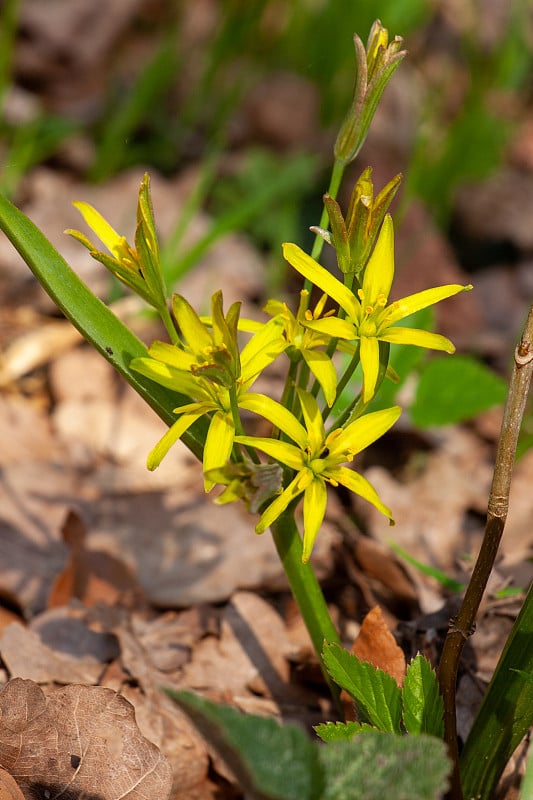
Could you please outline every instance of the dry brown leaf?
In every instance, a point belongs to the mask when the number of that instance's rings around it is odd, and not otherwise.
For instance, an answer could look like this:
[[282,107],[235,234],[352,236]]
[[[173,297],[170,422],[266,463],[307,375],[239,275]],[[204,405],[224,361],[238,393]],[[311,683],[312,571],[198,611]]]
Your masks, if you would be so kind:
[[405,657],[402,650],[396,643],[384,620],[380,606],[375,606],[367,615],[363,621],[359,634],[352,648],[352,653],[362,660],[386,672],[394,678],[400,687],[402,684],[406,669]]
[[0,651],[2,655],[2,660],[8,669],[11,675],[36,681],[42,683],[54,682],[64,684],[75,682],[96,684],[102,671],[102,663],[84,653],[77,657],[64,653],[59,652],[44,644],[38,634],[19,623],[15,622],[5,628],[0,639]]
[[68,563],[55,580],[48,599],[48,607],[64,606],[73,598],[80,599],[87,607],[102,602],[112,605],[128,602],[142,603],[142,592],[132,572],[123,561],[109,553],[85,548],[86,525],[76,510],[70,509],[61,530],[65,542],[71,551]]
[[14,779],[7,771],[0,769],[0,800],[24,800],[24,795]]
[[71,685],[55,690],[46,698],[38,684],[17,678],[8,682],[0,693],[0,765],[10,773],[22,788],[26,799],[66,797],[87,798],[96,797],[100,800],[144,800],[148,797],[164,800],[169,796],[172,779],[170,767],[158,748],[142,736],[136,723],[133,706],[119,694],[102,687]]

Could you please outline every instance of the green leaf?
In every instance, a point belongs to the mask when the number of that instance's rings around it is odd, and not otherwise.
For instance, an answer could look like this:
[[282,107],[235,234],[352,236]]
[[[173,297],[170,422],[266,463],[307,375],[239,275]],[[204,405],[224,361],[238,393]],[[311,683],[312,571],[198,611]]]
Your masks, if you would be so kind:
[[526,767],[520,791],[520,800],[530,800],[533,796],[533,744],[530,743],[528,750]]
[[372,726],[367,724],[354,721],[348,721],[347,723],[337,722],[328,722],[315,726],[314,729],[317,734],[324,742],[329,743],[339,741],[351,741],[356,736],[362,733],[377,730]]
[[243,714],[227,706],[220,706],[190,693],[167,690],[169,694],[187,714],[204,737],[218,752],[233,772],[246,796],[266,800],[319,800],[323,786],[323,778],[316,746],[299,727],[291,725],[281,726],[275,719]]
[[[167,389],[131,370],[130,365],[133,358],[147,356],[146,347],[86,286],[36,226],[19,210],[0,194],[0,226],[44,288],[65,315],[81,333],[125,378],[167,424],[172,424],[176,418],[172,410],[179,405],[189,402],[189,398]],[[201,461],[208,420],[200,420],[183,436],[183,440],[196,457]]]
[[416,426],[426,427],[452,424],[469,419],[486,410],[505,401],[507,390],[506,382],[474,358],[466,356],[454,356],[433,359],[427,366],[420,377],[414,403],[410,410],[411,418]]
[[465,797],[475,796],[481,800],[488,800],[494,796],[494,791],[503,771],[515,749],[533,724],[533,682],[526,680],[524,674],[533,674],[533,584],[529,590],[520,612],[514,624],[466,741],[460,757],[461,775]]
[[384,732],[400,733],[401,709],[401,692],[395,681],[390,675],[366,662],[362,661],[337,644],[325,644],[323,652],[324,662],[333,680],[350,694],[354,700],[358,711],[364,720]]
[[444,707],[435,672],[426,658],[419,653],[408,666],[402,689],[403,722],[408,734],[418,734],[427,733],[442,738],[444,734]]
[[450,767],[444,743],[436,738],[425,735],[411,737],[375,732],[368,732],[351,742],[337,742],[318,749],[325,776],[325,788],[321,800],[418,800],[437,800],[443,796],[447,786],[447,777]]
[[533,673],[529,673],[523,670],[513,669],[512,671],[517,673],[522,676],[525,680],[533,684]]

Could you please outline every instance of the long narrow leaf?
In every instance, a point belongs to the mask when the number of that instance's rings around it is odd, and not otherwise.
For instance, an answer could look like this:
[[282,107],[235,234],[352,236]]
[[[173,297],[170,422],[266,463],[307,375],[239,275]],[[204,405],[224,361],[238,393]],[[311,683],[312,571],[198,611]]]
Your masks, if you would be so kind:
[[464,796],[487,800],[492,797],[497,783],[512,754],[533,723],[533,685],[522,673],[533,673],[533,584],[515,622],[467,739],[460,760],[460,765]]
[[[0,228],[10,240],[46,291],[65,315],[81,333],[117,370],[168,425],[175,421],[174,408],[189,401],[189,399],[165,388],[131,370],[129,366],[133,358],[147,355],[146,347],[86,286],[42,233],[27,217],[4,197],[0,194]],[[198,458],[202,458],[206,427],[200,421],[183,436],[184,442]]]

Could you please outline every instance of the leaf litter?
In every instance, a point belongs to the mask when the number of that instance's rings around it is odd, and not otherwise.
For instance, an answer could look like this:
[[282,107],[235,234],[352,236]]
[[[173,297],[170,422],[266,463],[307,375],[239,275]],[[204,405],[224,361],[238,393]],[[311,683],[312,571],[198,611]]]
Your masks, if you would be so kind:
[[[236,507],[217,508],[201,493],[198,467],[184,448],[175,448],[155,475],[147,474],[143,460],[165,427],[113,373],[64,323],[50,319],[55,310],[39,288],[28,285],[27,268],[4,240],[0,244],[0,298],[10,316],[0,323],[3,357],[0,367],[0,602],[1,709],[0,765],[12,772],[0,776],[1,800],[42,797],[42,792],[104,800],[121,797],[215,798],[233,780],[183,715],[160,688],[191,689],[246,711],[295,720],[308,727],[333,715],[301,620],[292,603],[270,539],[251,535],[248,516]],[[437,582],[403,563],[388,548],[389,537],[418,559],[459,579],[466,578],[480,539],[494,452],[494,436],[477,424],[428,432],[430,447],[420,451],[413,436],[404,465],[368,466],[366,474],[396,513],[397,528],[390,529],[368,508],[344,509],[334,496],[326,528],[317,541],[316,566],[344,640],[369,661],[382,655],[380,642],[388,640],[391,650],[383,665],[401,672],[394,638],[386,634],[397,627],[403,648],[438,653],[454,604]],[[124,31],[138,0],[124,0],[111,20],[93,8],[89,21],[92,37],[74,35],[83,3],[74,4],[66,17],[56,1],[43,17],[40,0],[28,0],[24,10],[30,42],[19,55],[21,73],[29,76],[48,59],[56,66],[41,74],[43,92],[58,108],[90,103],[101,89],[101,56]],[[101,186],[87,186],[54,169],[39,167],[25,181],[25,209],[98,294],[107,296],[108,280],[61,232],[69,223],[70,199],[80,196],[114,217],[119,229],[131,232],[140,169],[129,170]],[[492,274],[479,273],[483,302],[459,297],[460,311],[440,310],[439,325],[446,335],[506,366],[527,274],[527,252],[515,272],[495,267]],[[264,259],[243,236],[233,235],[218,243],[179,286],[195,306],[205,302],[213,286],[223,285],[227,302],[245,297],[248,316],[257,312],[253,300],[263,292]],[[509,203],[506,215],[499,214],[501,191],[510,185],[508,173],[486,186],[465,186],[457,203],[464,237],[510,237],[517,248],[528,246],[531,233],[524,207],[532,170],[525,127],[513,153],[522,159],[524,203]],[[459,729],[464,737],[479,701],[479,686],[489,677],[520,601],[488,597],[459,684]],[[435,282],[463,281],[455,256],[422,207],[411,206],[399,239],[398,268],[410,291],[416,291],[430,264]],[[532,457],[530,452],[516,466],[507,527],[491,593],[510,582],[525,587],[531,578]],[[153,175],[154,200],[163,237],[171,231],[179,208],[198,176],[190,168],[172,180]],[[248,108],[244,117],[249,136],[278,137],[276,86],[266,85],[272,110]],[[82,64],[87,81],[61,93],[61,63]],[[208,230],[209,216],[199,212],[189,225],[187,245]],[[296,81],[298,98],[310,95],[303,119],[314,118],[316,97]],[[138,333],[147,341],[161,334],[137,317]],[[499,229],[482,209],[498,208]],[[506,320],[497,316],[505,288]],[[96,36],[102,48],[86,46]]]

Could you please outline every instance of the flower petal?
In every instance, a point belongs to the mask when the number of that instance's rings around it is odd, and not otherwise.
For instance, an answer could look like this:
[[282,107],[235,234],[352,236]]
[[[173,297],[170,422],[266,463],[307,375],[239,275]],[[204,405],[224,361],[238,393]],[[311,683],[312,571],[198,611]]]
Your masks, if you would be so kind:
[[178,323],[184,338],[193,353],[201,354],[207,349],[213,347],[213,337],[207,329],[201,322],[196,312],[184,297],[174,294],[172,301],[172,305],[175,317]]
[[442,300],[464,291],[469,291],[473,288],[472,285],[459,285],[453,284],[433,288],[422,291],[406,297],[392,303],[386,310],[386,319],[388,324],[392,324],[415,312],[434,304],[438,303]]
[[304,327],[316,332],[328,335],[332,338],[351,340],[358,338],[358,334],[354,325],[347,320],[340,319],[337,317],[328,317],[313,321],[301,321]]
[[314,396],[308,392],[298,389],[297,392],[301,407],[307,432],[308,445],[313,458],[318,457],[324,446],[324,442],[326,437],[324,425],[321,412],[317,402]]
[[292,413],[278,402],[262,394],[249,392],[241,396],[238,401],[239,407],[257,414],[272,422],[273,425],[282,431],[294,441],[304,450],[308,442],[308,438],[306,430]]
[[158,341],[154,341],[150,346],[148,352],[151,357],[177,369],[186,371],[190,371],[191,365],[197,363],[195,356],[170,343]]
[[117,255],[116,250],[123,243],[123,239],[104,218],[99,212],[87,203],[80,201],[76,201],[72,203],[81,213],[86,223],[113,255]]
[[284,243],[283,248],[283,253],[286,260],[299,272],[334,300],[353,318],[357,317],[359,304],[351,291],[319,264],[296,245],[291,243]]
[[393,343],[414,345],[430,349],[445,351],[451,354],[455,352],[455,347],[451,341],[442,335],[429,332],[424,330],[398,327],[390,327],[384,334],[379,336],[381,340]]
[[147,459],[147,468],[151,471],[155,470],[169,450],[195,421],[205,413],[203,409],[195,411],[193,411],[184,414],[173,424],[150,452]]
[[[204,448],[203,463],[203,467],[204,473],[211,469],[219,468],[225,465],[229,458],[233,444],[235,431],[232,416],[221,411],[217,411],[213,416],[210,424]],[[207,493],[214,487],[215,481],[207,479],[204,475],[204,489]]]
[[383,222],[380,233],[371,256],[364,271],[362,287],[365,304],[374,305],[379,295],[388,298],[394,274],[394,234],[392,218],[387,214]]
[[306,489],[304,495],[304,504],[303,509],[304,523],[302,563],[307,563],[310,557],[315,540],[323,521],[326,509],[327,501],[327,492],[324,480],[316,476]]
[[267,438],[248,436],[235,436],[234,441],[243,445],[254,447],[271,456],[281,463],[295,470],[301,470],[305,465],[303,454],[300,449],[289,443]]
[[332,472],[332,476],[336,481],[355,493],[361,496],[377,508],[380,512],[386,516],[394,523],[391,510],[383,504],[374,488],[367,479],[358,473],[350,469],[344,467],[340,467]]
[[379,345],[378,340],[374,337],[370,337],[362,336],[360,340],[360,360],[363,373],[363,401],[366,403],[370,401],[374,394],[379,371]]
[[290,504],[304,489],[301,484],[302,473],[298,473],[295,477],[282,493],[269,505],[262,515],[255,529],[257,533],[262,533],[285,511]]
[[161,385],[194,398],[202,397],[209,397],[200,380],[187,371],[180,370],[151,358],[144,357],[140,357],[132,360],[130,364],[130,368]]
[[243,383],[247,383],[254,377],[260,373],[286,349],[288,343],[283,336],[283,321],[277,317],[262,325],[260,330],[252,336],[240,354],[241,376]]
[[369,413],[364,415],[348,425],[338,437],[332,437],[331,444],[328,438],[329,457],[339,456],[344,452],[349,452],[354,456],[379,438],[394,425],[401,414],[401,409],[398,405],[389,408]]
[[325,352],[318,350],[302,349],[301,353],[311,372],[319,383],[323,392],[327,404],[330,408],[335,401],[337,384],[337,373],[333,364],[330,358]]

